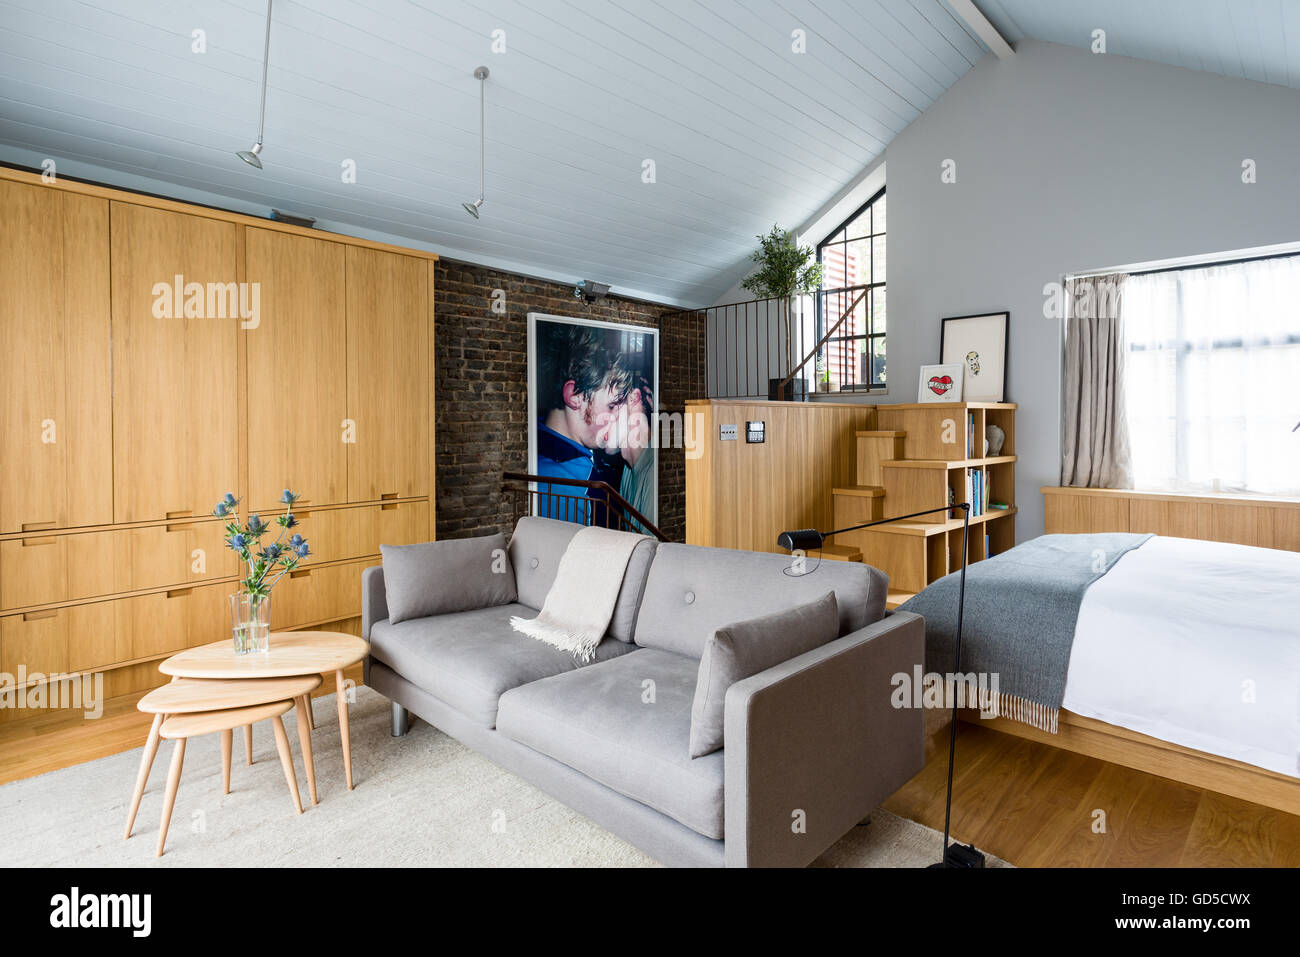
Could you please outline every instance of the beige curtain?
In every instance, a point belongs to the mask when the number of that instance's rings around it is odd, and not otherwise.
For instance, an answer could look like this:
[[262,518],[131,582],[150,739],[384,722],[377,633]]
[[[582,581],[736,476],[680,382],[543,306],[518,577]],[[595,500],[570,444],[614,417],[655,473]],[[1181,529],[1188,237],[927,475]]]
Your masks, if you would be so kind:
[[1069,486],[1124,489],[1133,487],[1132,463],[1126,416],[1124,380],[1126,348],[1124,343],[1122,293],[1127,274],[1113,274],[1069,280],[1067,288],[1063,454],[1060,485]]

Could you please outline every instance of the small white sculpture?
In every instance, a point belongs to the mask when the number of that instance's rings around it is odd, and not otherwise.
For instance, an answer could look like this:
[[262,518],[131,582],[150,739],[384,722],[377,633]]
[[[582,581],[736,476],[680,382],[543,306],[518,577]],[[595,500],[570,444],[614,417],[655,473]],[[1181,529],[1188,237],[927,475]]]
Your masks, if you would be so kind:
[[1005,433],[1001,428],[994,424],[990,424],[986,426],[986,455],[990,457],[1000,456],[1005,439]]

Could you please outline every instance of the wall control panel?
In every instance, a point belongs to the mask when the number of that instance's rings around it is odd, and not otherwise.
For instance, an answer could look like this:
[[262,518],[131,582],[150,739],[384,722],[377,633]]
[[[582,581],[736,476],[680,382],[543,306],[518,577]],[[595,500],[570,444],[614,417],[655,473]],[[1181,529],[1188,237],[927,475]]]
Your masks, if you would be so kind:
[[748,421],[746,424],[746,443],[765,443],[765,421]]
[[738,438],[738,426],[735,424],[721,424],[719,438],[722,441],[736,441]]

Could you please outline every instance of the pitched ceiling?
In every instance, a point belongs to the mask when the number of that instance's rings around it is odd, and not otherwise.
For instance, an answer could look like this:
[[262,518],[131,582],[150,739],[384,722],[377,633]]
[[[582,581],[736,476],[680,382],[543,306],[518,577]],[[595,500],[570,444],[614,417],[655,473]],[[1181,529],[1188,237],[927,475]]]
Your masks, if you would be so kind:
[[[256,135],[265,6],[261,0],[0,0],[0,160],[32,166],[51,156],[63,173],[201,199],[264,214],[270,206],[315,216],[323,227],[422,245],[452,257],[569,281],[586,278],[613,284],[617,292],[690,305],[712,302],[735,279],[758,234],[775,222],[797,227],[857,177],[896,134],[965,73],[986,49],[941,0],[389,0],[277,0],[274,6],[263,171],[253,170],[235,157]],[[477,223],[460,208],[478,188],[478,84],[471,72],[487,64],[487,202]],[[792,52],[793,30],[805,30],[807,54]],[[356,161],[357,182],[342,182],[343,161]],[[192,52],[193,30],[205,31],[206,52]],[[504,30],[506,53],[491,52],[495,30]],[[646,159],[655,161],[656,183],[641,181]]]
[[1057,0],[978,0],[980,9],[1008,40],[1015,42],[1026,36],[1055,43],[1091,49],[1094,29],[1105,30],[1106,53],[1144,59],[1239,78],[1300,88],[1300,4],[1293,0]]

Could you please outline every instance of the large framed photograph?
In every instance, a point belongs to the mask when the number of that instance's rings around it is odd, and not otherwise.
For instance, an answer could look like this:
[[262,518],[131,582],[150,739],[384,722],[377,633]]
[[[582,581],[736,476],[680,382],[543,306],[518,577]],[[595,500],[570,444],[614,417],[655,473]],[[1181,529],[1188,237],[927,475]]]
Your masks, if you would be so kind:
[[960,363],[964,365],[964,401],[1003,402],[1005,395],[1005,377],[1008,343],[1009,311],[947,318],[942,320],[940,362],[947,364]]
[[[528,423],[529,471],[534,475],[606,483],[651,523],[658,523],[657,452],[653,426],[657,419],[659,352],[658,329],[530,312],[528,316]],[[538,482],[535,514],[578,523],[641,530],[641,524],[602,489]]]

